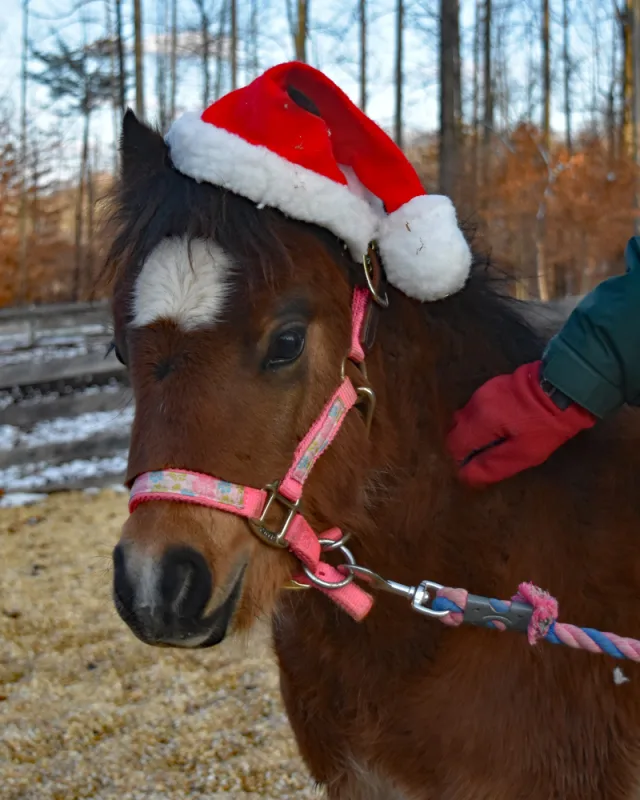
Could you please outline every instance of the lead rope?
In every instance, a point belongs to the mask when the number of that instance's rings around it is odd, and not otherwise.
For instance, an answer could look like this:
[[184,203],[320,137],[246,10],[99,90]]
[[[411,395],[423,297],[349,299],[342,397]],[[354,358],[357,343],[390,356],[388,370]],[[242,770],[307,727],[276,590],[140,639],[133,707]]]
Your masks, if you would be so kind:
[[464,624],[489,628],[502,632],[509,630],[527,633],[529,644],[534,645],[541,641],[562,645],[596,654],[605,654],[615,658],[640,662],[640,641],[587,627],[581,627],[558,621],[558,601],[547,592],[531,583],[521,583],[516,594],[508,601],[472,594],[461,588],[446,587],[431,581],[425,581],[414,587],[383,578],[373,571],[358,565],[344,564],[338,570],[350,572],[375,588],[404,597],[410,601],[413,609],[423,615],[437,618],[448,627],[458,627]]

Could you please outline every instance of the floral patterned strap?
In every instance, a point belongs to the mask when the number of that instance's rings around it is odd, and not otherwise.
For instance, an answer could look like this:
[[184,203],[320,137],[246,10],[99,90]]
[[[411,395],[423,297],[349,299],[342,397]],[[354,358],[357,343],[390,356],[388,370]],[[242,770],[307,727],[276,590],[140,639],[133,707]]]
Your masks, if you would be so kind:
[[227,482],[214,477],[189,471],[172,469],[145,473],[136,478],[130,493],[129,508],[131,513],[141,503],[153,500],[169,500],[202,505],[233,513],[245,517],[259,517],[264,507],[267,495],[265,491]]
[[292,465],[280,486],[280,492],[289,499],[293,501],[300,499],[305,481],[316,461],[334,439],[346,417],[347,412],[354,406],[357,400],[357,393],[348,376],[327,403],[321,414],[299,445],[295,452]]

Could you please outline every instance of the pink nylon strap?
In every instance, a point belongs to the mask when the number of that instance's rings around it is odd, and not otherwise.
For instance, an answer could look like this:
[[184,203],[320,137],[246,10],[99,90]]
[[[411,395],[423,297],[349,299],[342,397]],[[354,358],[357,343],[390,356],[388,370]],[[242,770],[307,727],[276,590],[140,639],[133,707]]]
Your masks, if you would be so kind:
[[352,330],[351,345],[349,354],[349,358],[359,364],[365,360],[365,353],[362,344],[362,330],[369,302],[369,290],[359,287],[354,290],[352,301]]
[[295,501],[300,499],[304,485],[312,468],[320,456],[334,439],[346,417],[347,413],[355,404],[357,400],[357,394],[349,378],[345,378],[341,385],[328,402],[318,418],[299,445],[294,454],[293,463],[282,482],[280,486],[280,492],[290,500]]
[[143,502],[154,500],[169,500],[202,505],[233,513],[247,518],[261,516],[268,495],[265,491],[224,481],[214,477],[199,473],[176,469],[144,473],[136,478],[131,490],[129,502],[130,513]]
[[[344,580],[346,573],[335,567],[320,561],[321,553],[319,539],[330,539],[336,542],[343,537],[340,528],[332,528],[324,532],[318,537],[303,517],[298,514],[292,523],[285,538],[292,553],[317,577],[326,582],[337,583]],[[296,582],[316,588],[329,597],[358,622],[365,618],[374,603],[372,596],[354,583],[335,589],[331,589],[316,585],[304,574],[293,576]]]

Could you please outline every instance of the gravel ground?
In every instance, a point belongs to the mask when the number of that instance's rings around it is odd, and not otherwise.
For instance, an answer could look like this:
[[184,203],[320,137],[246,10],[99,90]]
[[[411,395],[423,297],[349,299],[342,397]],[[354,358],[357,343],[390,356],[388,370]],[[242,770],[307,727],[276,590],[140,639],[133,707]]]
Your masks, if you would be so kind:
[[0,509],[0,797],[4,800],[116,800],[180,800],[184,798],[319,798],[300,760],[280,702],[276,668],[265,641],[254,641],[242,649],[232,644],[200,652],[154,649],[139,643],[117,617],[110,600],[110,553],[126,510],[126,497],[106,490],[98,494],[56,495],[33,507]]

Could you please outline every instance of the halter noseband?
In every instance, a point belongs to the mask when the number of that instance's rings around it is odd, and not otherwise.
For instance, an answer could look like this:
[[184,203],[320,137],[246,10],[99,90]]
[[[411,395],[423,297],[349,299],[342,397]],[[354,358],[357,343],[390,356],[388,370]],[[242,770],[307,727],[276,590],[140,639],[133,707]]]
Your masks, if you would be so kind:
[[[294,584],[304,587],[314,586],[332,599],[356,620],[364,619],[373,604],[372,596],[352,581],[355,573],[321,562],[322,551],[340,550],[350,565],[356,564],[352,555],[345,545],[348,538],[337,526],[317,536],[300,511],[303,488],[315,463],[335,438],[350,410],[357,405],[365,404],[367,431],[370,427],[375,407],[375,394],[369,386],[355,387],[345,372],[346,360],[354,361],[366,380],[365,355],[372,345],[375,332],[374,323],[376,310],[371,301],[384,308],[388,304],[386,293],[380,294],[382,274],[376,243],[371,243],[363,261],[367,288],[354,288],[352,305],[351,345],[341,367],[341,383],[295,451],[292,464],[284,478],[261,489],[230,483],[215,477],[185,470],[165,470],[143,473],[136,478],[132,486],[129,503],[130,514],[140,504],[155,500],[185,502],[213,508],[246,518],[253,533],[261,540],[271,546],[290,550],[301,563],[303,574],[294,577]],[[285,510],[284,521],[277,532],[267,528],[266,517],[275,502]]]

